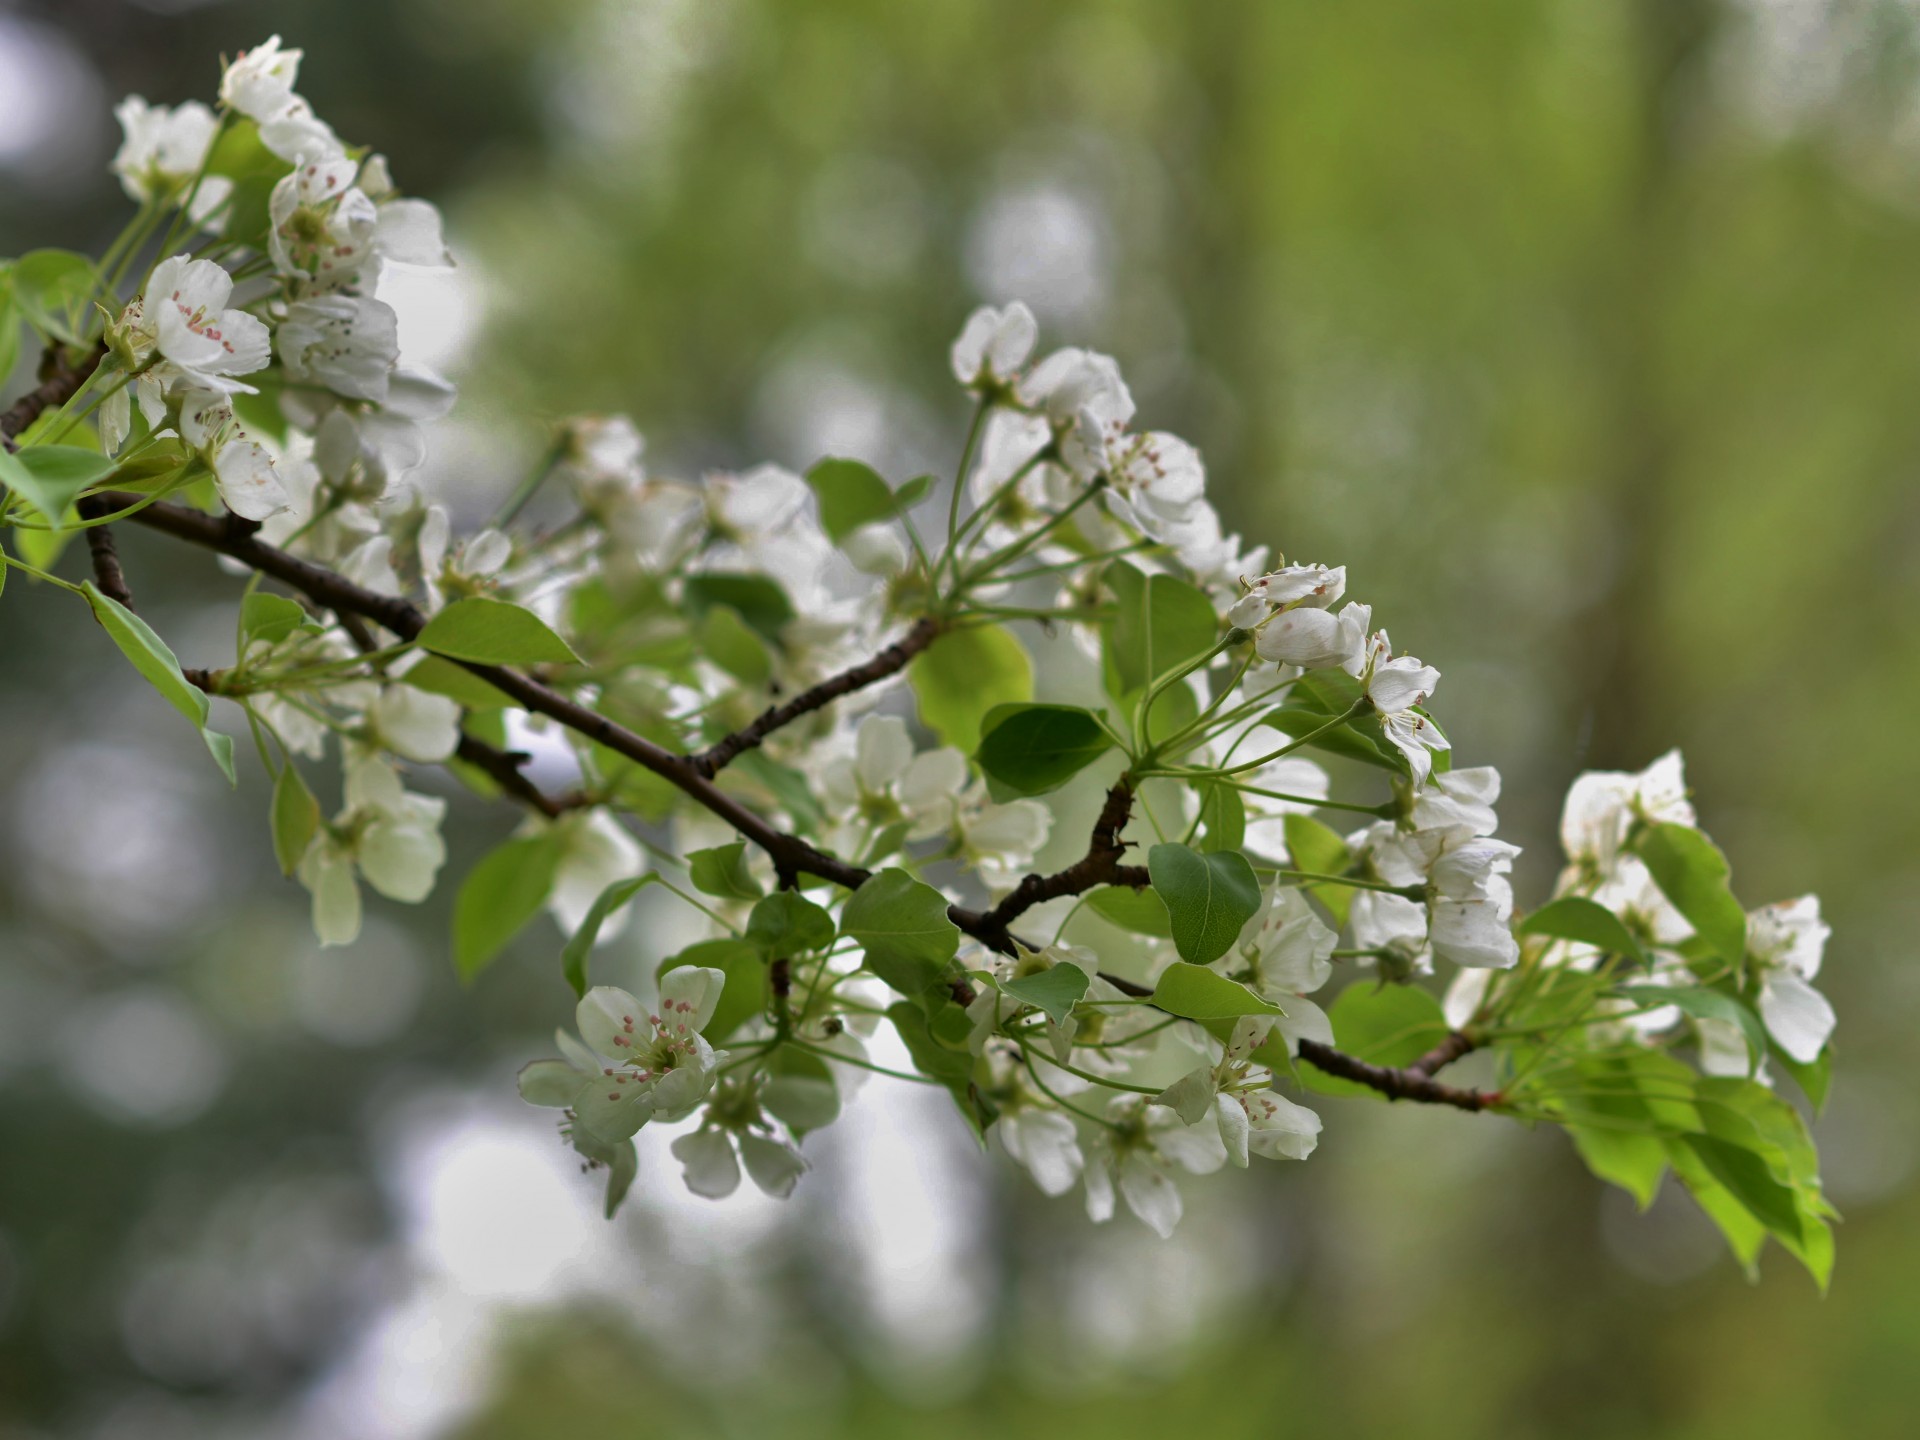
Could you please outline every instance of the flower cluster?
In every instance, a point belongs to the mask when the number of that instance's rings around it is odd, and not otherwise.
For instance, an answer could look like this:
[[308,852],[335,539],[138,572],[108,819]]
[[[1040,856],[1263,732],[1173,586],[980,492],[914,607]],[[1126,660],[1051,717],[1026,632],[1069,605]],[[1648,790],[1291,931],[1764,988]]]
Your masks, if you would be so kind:
[[[461,885],[454,959],[476,975],[543,905],[562,930],[579,1034],[520,1077],[619,1201],[636,1174],[634,1135],[664,1125],[694,1192],[790,1194],[808,1167],[801,1148],[876,1070],[932,1084],[1052,1196],[1079,1188],[1095,1221],[1125,1208],[1164,1235],[1183,1209],[1177,1176],[1313,1154],[1323,1126],[1315,1091],[1403,1098],[1563,1125],[1596,1173],[1645,1197],[1671,1168],[1748,1258],[1767,1232],[1824,1276],[1832,1246],[1799,1115],[1775,1093],[1772,1059],[1818,1101],[1835,1017],[1812,984],[1828,934],[1813,896],[1745,912],[1688,799],[1677,754],[1638,774],[1582,775],[1565,802],[1566,871],[1546,903],[1518,917],[1495,767],[1461,767],[1431,708],[1439,670],[1395,649],[1341,566],[1289,562],[1226,532],[1191,443],[1144,427],[1116,360],[1078,347],[1036,356],[1038,324],[1022,304],[976,311],[950,353],[974,416],[952,480],[894,483],[853,458],[683,478],[656,473],[626,416],[579,416],[558,426],[542,462],[483,528],[465,537],[411,479],[453,388],[400,355],[382,268],[449,264],[433,207],[398,194],[381,157],[344,143],[295,91],[300,55],[273,40],[228,65],[216,108],[125,102],[116,172],[142,210],[97,276],[124,277],[85,353],[104,355],[7,454],[7,511],[19,519],[48,493],[19,483],[75,426],[93,426],[102,452],[75,523],[151,522],[275,578],[241,599],[235,663],[191,683],[160,639],[99,587],[76,586],[144,675],[204,730],[206,688],[241,705],[271,772],[274,853],[310,894],[321,942],[348,944],[361,927],[361,884],[402,903],[426,899],[445,864],[444,800],[416,772],[434,765],[529,812]],[[644,995],[589,983],[594,952],[638,905],[683,904],[696,935],[656,962]],[[566,790],[535,785],[511,741],[538,729],[572,757]],[[328,820],[307,777],[334,750],[344,799]],[[231,741],[208,730],[209,751],[234,774]]]

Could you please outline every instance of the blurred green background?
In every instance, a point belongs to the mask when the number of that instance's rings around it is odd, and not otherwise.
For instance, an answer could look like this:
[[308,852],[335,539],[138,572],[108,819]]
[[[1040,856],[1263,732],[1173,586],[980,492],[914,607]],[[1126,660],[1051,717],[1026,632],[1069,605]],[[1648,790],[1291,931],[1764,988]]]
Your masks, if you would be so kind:
[[[1488,0],[1469,5],[1299,0],[313,0],[0,3],[0,251],[104,244],[126,211],[107,170],[115,97],[212,98],[218,56],[278,31],[308,51],[301,88],[346,137],[387,151],[402,184],[446,207],[460,272],[396,282],[408,341],[459,377],[465,396],[427,477],[457,507],[483,514],[562,413],[629,410],[662,471],[853,452],[896,474],[950,464],[964,420],[944,348],[972,303],[1028,298],[1048,339],[1116,353],[1150,423],[1197,442],[1230,525],[1297,558],[1343,562],[1396,638],[1446,673],[1437,702],[1467,761],[1502,764],[1525,905],[1545,893],[1559,793],[1581,767],[1635,767],[1681,744],[1701,809],[1751,903],[1819,890],[1836,931],[1823,981],[1842,1014],[1833,1102],[1817,1128],[1845,1226],[1829,1298],[1775,1252],[1752,1287],[1676,1195],[1644,1216],[1585,1176],[1564,1139],[1474,1117],[1333,1100],[1315,1158],[1189,1186],[1189,1217],[1173,1243],[1045,1201],[920,1096],[866,1092],[791,1205],[689,1200],[664,1152],[645,1150],[637,1203],[609,1228],[542,1119],[515,1105],[510,1073],[568,1013],[545,929],[464,993],[450,979],[444,889],[418,913],[383,904],[356,951],[314,951],[300,893],[272,868],[257,773],[230,795],[71,603],[15,581],[0,603],[0,1437],[1061,1436],[1880,1437],[1920,1431],[1920,1103],[1912,1078],[1920,866],[1920,18],[1905,0]],[[226,660],[233,579],[138,533],[121,539],[142,605],[190,664]],[[453,872],[507,832],[513,817],[456,800]],[[661,936],[642,924],[608,967],[639,967]]]

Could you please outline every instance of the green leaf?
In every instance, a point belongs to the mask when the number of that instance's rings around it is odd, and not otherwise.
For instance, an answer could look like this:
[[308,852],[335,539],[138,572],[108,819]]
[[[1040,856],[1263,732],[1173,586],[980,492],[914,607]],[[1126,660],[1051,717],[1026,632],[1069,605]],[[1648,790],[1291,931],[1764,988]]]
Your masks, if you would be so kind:
[[1088,907],[1112,924],[1131,933],[1163,938],[1172,938],[1172,923],[1165,904],[1152,889],[1109,886],[1092,892],[1088,898]]
[[636,1145],[631,1141],[612,1143],[608,1148],[610,1153],[605,1161],[608,1173],[608,1178],[603,1207],[603,1218],[613,1220],[637,1175],[638,1161]]
[[[1342,991],[1328,1011],[1338,1050],[1375,1065],[1395,1067],[1411,1063],[1443,1040],[1449,1031],[1438,1003],[1430,993],[1411,986],[1381,985],[1372,981],[1356,981]],[[1325,1074],[1307,1062],[1298,1069],[1301,1082],[1315,1091],[1383,1099],[1376,1090]]]
[[1085,994],[1089,985],[1089,978],[1084,970],[1072,963],[1056,963],[1048,969],[1000,983],[1000,990],[1022,1003],[1041,1009],[1056,1026],[1063,1023],[1075,1005]]
[[795,618],[795,612],[789,599],[778,583],[765,575],[742,572],[706,572],[686,577],[683,594],[686,611],[698,622],[714,607],[722,605],[732,608],[746,624],[770,643],[780,646],[785,626]]
[[21,317],[36,328],[57,339],[71,343],[78,342],[91,301],[98,288],[98,275],[92,259],[76,252],[44,248],[21,256],[12,267],[14,303]]
[[114,462],[95,451],[72,445],[53,445],[28,448],[13,453],[0,446],[0,480],[30,503],[52,526],[61,526],[69,508],[82,491],[114,470]]
[[206,694],[186,679],[173,652],[138,615],[99,591],[90,580],[80,586],[92,610],[93,615],[140,674],[199,731],[211,755],[232,784],[237,783],[231,738],[206,728],[210,707]]
[[730,605],[713,605],[698,624],[698,643],[705,656],[723,671],[746,684],[757,685],[765,683],[772,675],[772,660],[765,643]]
[[425,654],[401,676],[405,684],[420,690],[452,698],[471,710],[485,711],[518,706],[518,702],[467,668],[437,655]]
[[1651,1205],[1668,1165],[1666,1145],[1658,1135],[1631,1130],[1568,1125],[1566,1129],[1584,1163],[1597,1178],[1626,1190],[1633,1196],[1639,1209],[1644,1211]]
[[828,536],[836,545],[862,526],[894,518],[901,508],[899,499],[883,478],[869,466],[857,460],[842,458],[828,458],[820,461],[807,472],[806,479],[818,499],[821,522]]
[[1773,1177],[1763,1158],[1755,1152],[1713,1135],[1689,1133],[1681,1139],[1700,1159],[1707,1169],[1768,1231],[1798,1246],[1802,1239],[1800,1218],[1792,1190]]
[[1048,704],[1001,705],[986,714],[976,759],[1001,796],[1033,796],[1057,789],[1112,747],[1112,740],[1092,712],[1078,707]]
[[1607,953],[1626,956],[1643,967],[1649,963],[1637,940],[1614,912],[1586,897],[1567,896],[1550,902],[1531,913],[1515,930],[1519,935],[1540,935],[1592,944]]
[[841,1111],[838,1089],[825,1060],[791,1046],[782,1046],[774,1051],[767,1063],[767,1076],[759,1092],[761,1107],[787,1125],[797,1138],[831,1124]]
[[915,1070],[947,1087],[976,1136],[981,1136],[997,1116],[997,1110],[973,1082],[974,1060],[967,1050],[950,1048],[937,1039],[927,1014],[915,1005],[902,1000],[889,1007],[887,1014],[908,1051]]
[[305,853],[320,823],[320,806],[295,765],[290,760],[282,768],[275,782],[271,803],[271,830],[276,859],[284,875],[291,875]]
[[12,300],[10,274],[6,267],[0,266],[0,380],[11,376],[18,358],[22,318]]
[[1168,574],[1148,576],[1125,560],[1115,560],[1107,566],[1102,578],[1115,595],[1114,615],[1104,625],[1103,647],[1111,692],[1117,697],[1133,694],[1212,647],[1220,636],[1220,618],[1211,600],[1199,589]]
[[1201,853],[1178,843],[1161,843],[1150,848],[1147,865],[1154,888],[1169,912],[1174,943],[1182,959],[1203,966],[1225,954],[1238,938],[1243,927],[1259,909],[1261,901],[1259,881],[1245,857],[1238,852]]
[[569,645],[532,611],[521,606],[488,597],[473,597],[453,602],[433,617],[416,639],[423,648],[460,660],[490,665],[523,665],[574,663],[579,659]]
[[1774,1058],[1798,1084],[1817,1114],[1823,1111],[1830,1086],[1832,1069],[1832,1048],[1823,1049],[1813,1062],[1804,1064],[1797,1061],[1776,1046],[1772,1048]]
[[1282,1008],[1258,995],[1246,986],[1202,965],[1176,961],[1163,970],[1153,993],[1152,1003],[1161,1010],[1193,1020],[1220,1020],[1252,1015],[1285,1015]]
[[277,643],[309,623],[309,617],[303,607],[290,598],[265,592],[257,591],[246,596],[242,603],[240,622],[243,634],[250,640],[257,640],[270,645]]
[[1741,1200],[1721,1183],[1701,1156],[1687,1142],[1687,1135],[1663,1136],[1663,1143],[1674,1172],[1699,1206],[1721,1231],[1735,1257],[1750,1278],[1757,1278],[1756,1260],[1765,1240],[1766,1229]]
[[979,746],[983,718],[996,707],[1030,702],[1033,694],[1032,666],[1028,654],[1011,632],[1000,626],[983,626],[945,632],[909,664],[907,675],[923,723],[945,743],[971,755]]
[[[1405,760],[1398,751],[1379,743],[1348,722],[1318,735],[1307,747],[1391,771],[1404,776],[1409,773]],[[1331,713],[1296,705],[1287,705],[1267,713],[1260,722],[1296,740],[1323,729],[1333,717]]]
[[790,958],[827,949],[837,933],[832,917],[824,908],[793,891],[779,891],[761,898],[750,913],[746,936],[771,958]]
[[492,962],[543,906],[551,889],[559,851],[551,832],[535,837],[509,840],[485,855],[465,878],[454,904],[453,945],[456,968],[462,979],[470,981]]
[[898,512],[903,514],[916,506],[929,496],[939,483],[939,478],[931,474],[922,474],[904,482],[894,491]]
[[1673,1005],[1692,1016],[1730,1022],[1740,1029],[1747,1043],[1750,1055],[1750,1075],[1767,1053],[1768,1045],[1767,1033],[1760,1019],[1748,1005],[1737,998],[1707,987],[1671,987],[1651,985],[1622,986],[1621,993],[1640,1005],[1652,1006]]
[[712,1016],[702,1032],[711,1043],[720,1043],[742,1024],[765,1012],[768,1003],[769,967],[761,949],[749,940],[724,937],[695,943],[660,964],[658,975],[687,964],[721,970],[727,978]]
[[1224,783],[1204,782],[1198,788],[1200,797],[1199,826],[1200,841],[1197,848],[1207,851],[1240,849],[1244,842],[1246,825],[1246,811],[1241,792]]
[[[1295,868],[1316,874],[1343,875],[1352,863],[1352,855],[1344,839],[1329,827],[1311,816],[1298,813],[1287,813],[1283,818],[1283,829],[1289,854]],[[1318,883],[1304,888],[1326,907],[1333,917],[1337,928],[1346,925],[1355,891],[1351,886]]]
[[896,867],[881,870],[852,893],[841,913],[841,931],[864,949],[868,968],[891,988],[911,998],[919,996],[943,979],[959,947],[960,931],[948,915],[948,902],[937,890]]
[[692,886],[702,893],[728,899],[757,900],[763,893],[762,887],[754,880],[746,864],[746,842],[740,841],[726,845],[688,852],[688,859]]
[[598,895],[580,925],[567,940],[561,955],[563,974],[577,997],[584,997],[588,988],[587,966],[590,954],[607,919],[645,886],[657,881],[660,877],[650,872],[643,875],[611,882]]
[[1747,922],[1745,912],[1729,887],[1730,868],[1723,854],[1706,835],[1693,827],[1672,823],[1650,826],[1639,838],[1634,847],[1652,873],[1660,889],[1690,923],[1702,939],[1740,974],[1745,967]]

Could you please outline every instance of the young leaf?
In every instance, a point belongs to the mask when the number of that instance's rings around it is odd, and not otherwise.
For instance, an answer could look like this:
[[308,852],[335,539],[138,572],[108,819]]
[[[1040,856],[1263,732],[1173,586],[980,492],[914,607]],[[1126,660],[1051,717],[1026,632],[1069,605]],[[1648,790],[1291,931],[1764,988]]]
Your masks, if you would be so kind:
[[1621,993],[1639,1005],[1650,1006],[1674,1005],[1691,1016],[1731,1022],[1741,1030],[1750,1052],[1749,1074],[1767,1054],[1768,1042],[1767,1033],[1757,1014],[1743,1001],[1713,989],[1699,986],[1673,987],[1650,985],[1623,986]]
[[640,876],[612,882],[597,896],[581,924],[569,938],[562,950],[563,974],[578,997],[584,997],[588,988],[587,971],[588,958],[607,919],[629,901],[643,887],[658,880],[658,876],[650,872]]
[[763,893],[762,887],[754,880],[747,867],[745,856],[747,842],[739,841],[726,845],[688,852],[688,859],[692,886],[702,893],[728,899],[757,900]]
[[1196,1020],[1218,1020],[1250,1015],[1285,1015],[1283,1008],[1258,995],[1246,986],[1202,965],[1176,961],[1163,970],[1153,993],[1152,1004],[1169,1013]]
[[1050,704],[1000,705],[985,716],[977,759],[991,782],[1005,795],[1026,796],[1044,794],[1058,788],[1113,746],[1111,738],[1090,711],[1077,707]]
[[98,276],[93,261],[83,254],[59,249],[41,249],[22,255],[12,266],[14,304],[22,318],[51,337],[71,343],[79,341],[79,325],[97,288]]
[[1652,1203],[1668,1165],[1666,1146],[1658,1135],[1625,1129],[1602,1128],[1567,1124],[1566,1129],[1584,1163],[1597,1178],[1620,1187],[1633,1196],[1639,1209],[1644,1212]]
[[1550,902],[1530,914],[1515,930],[1520,935],[1541,935],[1594,945],[1606,953],[1624,955],[1643,967],[1649,963],[1637,940],[1614,912],[1586,897],[1567,896]]
[[842,911],[841,932],[863,946],[869,968],[890,987],[911,998],[919,996],[942,979],[958,950],[960,931],[948,916],[948,902],[937,890],[895,867],[882,870],[853,892]]
[[115,462],[95,451],[68,444],[27,448],[14,453],[0,446],[0,482],[23,497],[53,526],[61,526],[71,504],[85,488],[113,471]]
[[1209,782],[1199,785],[1200,805],[1199,817],[1200,837],[1198,848],[1207,851],[1240,849],[1244,842],[1246,825],[1246,809],[1241,793],[1228,784]]
[[1088,898],[1088,907],[1112,924],[1131,933],[1163,938],[1172,938],[1171,920],[1165,904],[1152,889],[1136,889],[1110,885],[1092,892]]
[[796,1138],[832,1123],[840,1111],[839,1092],[827,1063],[818,1057],[790,1046],[782,1046],[773,1053],[767,1064],[768,1077],[760,1091],[761,1106],[792,1129]]
[[698,643],[705,656],[723,671],[746,684],[755,685],[764,683],[772,674],[772,661],[765,643],[730,605],[713,605],[698,624]]
[[453,945],[456,968],[462,979],[470,981],[491,963],[542,907],[550,892],[559,851],[549,835],[508,840],[484,856],[466,877],[456,898],[453,919]]
[[1032,665],[1026,651],[1009,631],[999,625],[946,631],[910,663],[907,673],[921,719],[944,743],[971,754],[979,747],[982,721],[994,708],[1031,701],[1033,693]]
[[829,538],[837,545],[851,533],[865,525],[893,518],[899,507],[895,493],[881,476],[869,466],[857,460],[841,458],[828,458],[820,461],[808,471],[805,478],[817,497],[821,522]]
[[320,822],[320,807],[296,765],[289,760],[276,778],[271,804],[271,830],[276,859],[284,875],[291,875],[305,853]]
[[789,958],[826,949],[837,934],[832,917],[824,908],[794,891],[779,891],[761,898],[750,913],[746,936],[770,958]]
[[1104,626],[1103,645],[1111,693],[1120,696],[1132,694],[1213,646],[1221,633],[1218,611],[1205,593],[1171,575],[1157,574],[1149,577],[1125,560],[1114,560],[1103,573],[1103,579],[1115,597],[1115,612]]
[[[1369,1063],[1389,1067],[1409,1064],[1439,1043],[1449,1031],[1437,1000],[1427,992],[1411,986],[1381,985],[1371,981],[1356,981],[1343,990],[1328,1011],[1338,1049]],[[1327,1093],[1383,1098],[1370,1088],[1325,1074],[1307,1062],[1298,1069],[1299,1078],[1308,1088]]]
[[[1307,747],[1405,775],[1409,773],[1404,759],[1398,751],[1379,743],[1349,723],[1336,726],[1317,735]],[[1267,713],[1260,722],[1296,740],[1323,730],[1339,711],[1331,713],[1298,705],[1287,705]]]
[[210,704],[204,692],[187,681],[172,651],[142,619],[124,606],[99,591],[90,580],[80,586],[96,618],[128,660],[169,703],[195,726],[215,761],[232,784],[237,783],[231,738],[206,728]]
[[483,711],[514,707],[519,703],[468,669],[438,655],[426,654],[404,672],[403,681],[413,688],[451,698],[471,710]]
[[[888,1008],[888,1016],[908,1051],[915,1070],[945,1086],[976,1135],[983,1138],[986,1129],[997,1117],[998,1111],[973,1082],[974,1060],[967,1050],[950,1048],[938,1039],[926,1013],[916,1005],[901,1000]],[[957,1011],[960,1007],[949,1005],[945,1008]]]
[[1723,854],[1706,835],[1693,827],[1665,822],[1648,828],[1640,837],[1635,847],[1662,891],[1701,936],[1738,973],[1745,970],[1747,915],[1727,884],[1731,870]]
[[1772,1053],[1775,1059],[1798,1084],[1812,1106],[1816,1115],[1823,1111],[1831,1081],[1832,1065],[1832,1048],[1823,1049],[1813,1062],[1802,1064],[1774,1045]]
[[767,576],[753,573],[705,572],[689,576],[684,580],[683,597],[687,612],[696,621],[702,620],[710,609],[721,604],[732,608],[748,626],[771,644],[780,645],[785,626],[797,615],[790,600],[779,584]]
[[531,611],[511,603],[487,597],[472,597],[453,602],[432,618],[416,639],[423,648],[460,660],[493,665],[520,665],[574,663],[579,659],[567,642]]
[[242,604],[240,621],[243,634],[250,640],[258,640],[268,644],[276,644],[309,622],[307,612],[295,601],[287,597],[261,591],[257,591],[246,596]]
[[1260,884],[1247,859],[1238,852],[1223,851],[1203,854],[1178,843],[1161,843],[1150,848],[1147,865],[1154,889],[1166,906],[1177,951],[1184,960],[1203,966],[1225,954],[1261,905]]
[[690,965],[720,969],[727,978],[714,1012],[703,1032],[709,1041],[718,1044],[742,1024],[764,1012],[768,1003],[769,967],[764,952],[749,940],[724,937],[695,943],[663,962],[657,973],[662,975],[679,966]]
[[1001,983],[999,988],[1014,999],[1042,1010],[1055,1025],[1063,1023],[1075,1005],[1087,992],[1090,977],[1079,966],[1069,963],[1058,963],[1048,969]]
[[[1288,812],[1282,822],[1288,850],[1294,867],[1315,874],[1338,875],[1344,874],[1351,862],[1351,853],[1344,839],[1326,825],[1309,815]],[[1346,924],[1355,892],[1352,887],[1330,884],[1307,886],[1308,892],[1323,903],[1333,916],[1337,927]]]

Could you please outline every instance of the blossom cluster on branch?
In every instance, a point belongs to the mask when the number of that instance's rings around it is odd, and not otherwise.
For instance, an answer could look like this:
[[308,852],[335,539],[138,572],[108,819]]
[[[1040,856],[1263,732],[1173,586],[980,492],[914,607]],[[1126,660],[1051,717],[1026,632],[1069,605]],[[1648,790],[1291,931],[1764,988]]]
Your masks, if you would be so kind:
[[[1783,1073],[1817,1106],[1825,1091],[1833,1013],[1812,984],[1828,934],[1813,896],[1746,911],[1689,801],[1677,753],[1639,772],[1582,775],[1564,806],[1565,869],[1551,898],[1518,917],[1493,766],[1460,767],[1433,707],[1440,671],[1395,647],[1339,566],[1285,560],[1225,532],[1193,445],[1143,425],[1115,360],[1081,348],[1036,355],[1037,323],[1020,303],[972,314],[950,352],[973,415],[953,476],[892,481],[852,458],[679,479],[649,471],[640,435],[623,416],[570,419],[490,524],[465,535],[411,480],[453,387],[401,355],[382,270],[450,264],[434,207],[399,192],[382,157],[342,141],[296,92],[300,54],[272,40],[226,65],[216,106],[123,102],[116,171],[138,212],[103,256],[36,250],[0,271],[0,350],[30,332],[46,354],[40,380],[4,414],[5,569],[72,592],[237,781],[233,739],[211,725],[210,695],[237,706],[267,777],[274,854],[310,896],[322,943],[354,941],[367,889],[404,904],[425,900],[443,870],[446,800],[419,777],[434,765],[525,810],[523,823],[464,878],[453,906],[453,959],[471,978],[544,910],[557,922],[577,1026],[520,1076],[589,1165],[607,1170],[609,1214],[633,1182],[641,1127],[682,1124],[671,1148],[696,1193],[791,1192],[808,1168],[804,1144],[876,1073],[949,1091],[959,1118],[1056,1196],[1079,1188],[1096,1221],[1124,1207],[1162,1235],[1181,1217],[1179,1175],[1311,1155],[1323,1129],[1317,1093],[1414,1100],[1564,1127],[1593,1171],[1647,1202],[1670,1171],[1696,1196],[1749,1266],[1770,1234],[1826,1281],[1831,1218],[1800,1110],[1774,1088]],[[140,616],[109,527],[136,523],[216,553],[239,576],[232,662],[190,670]],[[685,908],[697,937],[661,961],[644,995],[590,982],[594,949],[617,934],[645,889]],[[534,785],[507,736],[540,727],[570,747],[579,778],[561,794]],[[1062,814],[1094,814],[1082,855],[1043,871]],[[57,574],[67,543],[84,534],[91,579]]]

